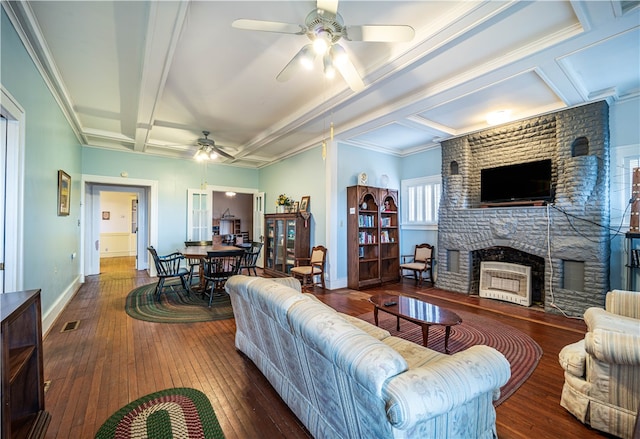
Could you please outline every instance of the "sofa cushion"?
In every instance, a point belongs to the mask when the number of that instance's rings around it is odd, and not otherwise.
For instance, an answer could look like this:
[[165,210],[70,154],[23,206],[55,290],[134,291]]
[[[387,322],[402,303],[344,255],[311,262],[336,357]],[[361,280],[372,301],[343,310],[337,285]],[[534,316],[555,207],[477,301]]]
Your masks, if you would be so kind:
[[356,327],[360,329],[378,340],[384,340],[391,335],[388,331],[376,326],[357,317],[356,317],[341,313],[338,313],[346,320]]
[[404,358],[408,365],[409,369],[414,369],[446,356],[446,355],[436,351],[398,337],[392,336],[384,339],[383,342],[398,352]]
[[288,326],[287,311],[294,303],[301,301],[310,301],[310,299],[296,290],[279,282],[274,282],[273,279],[261,278],[260,279],[249,283],[247,287],[246,299],[257,307],[263,312],[283,326]]
[[382,396],[382,387],[385,381],[390,377],[407,370],[407,363],[399,353],[350,323],[334,310],[326,305],[315,300],[299,301],[292,305],[288,313],[292,332],[303,339],[306,345],[332,362],[346,374],[350,376],[371,393],[378,396]]

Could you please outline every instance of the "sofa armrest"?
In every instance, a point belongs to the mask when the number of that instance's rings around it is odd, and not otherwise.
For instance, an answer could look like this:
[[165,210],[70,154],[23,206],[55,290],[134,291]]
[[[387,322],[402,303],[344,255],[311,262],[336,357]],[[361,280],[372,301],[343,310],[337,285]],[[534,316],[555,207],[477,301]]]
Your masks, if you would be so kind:
[[493,393],[507,382],[511,375],[510,364],[500,352],[488,346],[474,346],[466,350],[406,372],[389,379],[384,389],[384,395],[387,402],[387,416],[391,424],[398,429],[406,429],[418,422],[441,415],[487,392]]
[[640,292],[621,290],[614,290],[607,293],[605,309],[609,312],[619,315],[637,319],[640,319]]

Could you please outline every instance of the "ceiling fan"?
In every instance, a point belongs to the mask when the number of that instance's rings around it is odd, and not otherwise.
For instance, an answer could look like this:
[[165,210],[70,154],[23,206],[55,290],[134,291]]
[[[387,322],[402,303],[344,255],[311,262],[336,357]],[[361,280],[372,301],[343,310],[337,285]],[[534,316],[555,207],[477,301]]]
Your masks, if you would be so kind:
[[357,92],[364,88],[364,84],[354,65],[348,57],[345,50],[338,42],[343,38],[349,41],[382,42],[394,42],[409,41],[413,38],[415,33],[413,27],[406,25],[362,25],[346,26],[342,17],[337,11],[338,5],[338,0],[317,0],[317,8],[313,10],[307,15],[304,25],[279,22],[247,19],[237,19],[231,24],[235,29],[252,30],[299,35],[306,35],[311,42],[305,45],[292,59],[277,76],[277,80],[281,82],[287,81],[297,72],[300,67],[311,69],[316,56],[322,56],[325,76],[329,78],[334,76],[336,70],[340,73],[351,89]]
[[202,131],[204,137],[197,140],[197,145],[200,148],[195,152],[194,158],[199,161],[213,159],[215,159],[218,154],[222,156],[233,160],[235,158],[233,156],[227,153],[217,146],[216,145],[214,140],[208,138],[210,131]]

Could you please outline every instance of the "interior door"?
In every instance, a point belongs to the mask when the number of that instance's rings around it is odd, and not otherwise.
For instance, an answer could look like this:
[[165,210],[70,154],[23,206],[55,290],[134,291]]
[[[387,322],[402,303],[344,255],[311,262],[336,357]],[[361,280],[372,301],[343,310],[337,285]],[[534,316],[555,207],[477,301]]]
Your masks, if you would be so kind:
[[188,206],[187,233],[186,240],[191,241],[207,241],[212,239],[212,192],[208,190],[196,189],[188,189]]

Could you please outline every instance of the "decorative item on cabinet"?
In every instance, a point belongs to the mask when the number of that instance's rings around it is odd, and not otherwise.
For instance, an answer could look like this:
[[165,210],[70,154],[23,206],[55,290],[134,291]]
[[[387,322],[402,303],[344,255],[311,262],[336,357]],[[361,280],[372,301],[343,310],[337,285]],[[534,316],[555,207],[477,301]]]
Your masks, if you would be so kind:
[[347,220],[348,248],[348,288],[358,289],[380,285],[386,282],[397,281],[399,277],[399,247],[398,194],[397,190],[358,185],[347,188],[347,194],[348,216]]

